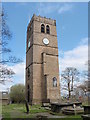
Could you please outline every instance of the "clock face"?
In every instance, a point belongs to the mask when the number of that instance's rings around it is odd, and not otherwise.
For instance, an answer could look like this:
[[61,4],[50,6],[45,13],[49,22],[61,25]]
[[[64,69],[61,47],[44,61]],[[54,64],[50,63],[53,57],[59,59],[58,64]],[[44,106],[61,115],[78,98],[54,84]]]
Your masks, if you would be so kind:
[[49,44],[49,40],[46,38],[44,38],[43,41],[44,44],[47,45]]

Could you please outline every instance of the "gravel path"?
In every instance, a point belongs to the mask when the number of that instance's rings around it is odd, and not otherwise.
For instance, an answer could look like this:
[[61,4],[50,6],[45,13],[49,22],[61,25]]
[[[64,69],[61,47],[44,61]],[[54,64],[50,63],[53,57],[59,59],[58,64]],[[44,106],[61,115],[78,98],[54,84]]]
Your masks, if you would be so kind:
[[35,116],[37,117],[41,117],[54,118],[65,118],[67,116],[63,116],[53,115],[49,113],[36,113]]
[[2,116],[0,116],[0,120],[2,119]]

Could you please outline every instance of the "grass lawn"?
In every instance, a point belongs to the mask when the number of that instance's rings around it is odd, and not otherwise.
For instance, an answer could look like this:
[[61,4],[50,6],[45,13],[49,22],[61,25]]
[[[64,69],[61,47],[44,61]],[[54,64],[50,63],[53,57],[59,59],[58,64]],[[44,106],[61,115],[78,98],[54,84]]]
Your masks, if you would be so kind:
[[[60,116],[58,117],[63,116],[65,116],[65,118],[60,118],[62,119],[58,118],[61,120],[74,120],[75,117],[75,120],[82,120],[81,117],[81,115],[75,115],[77,116],[74,115],[70,116],[72,115],[66,116],[65,115],[58,113],[54,113],[50,111],[45,109],[39,105],[37,105],[29,106],[30,111],[29,114],[26,114],[26,109],[25,104],[11,104],[9,105],[3,105],[2,108],[2,114],[3,118],[6,118],[6,119],[4,120],[6,120],[8,117],[9,119],[8,120],[9,120],[11,119],[9,118],[34,118],[36,118],[34,117],[38,114],[36,113],[46,113],[44,114],[49,113],[51,115],[56,116]],[[59,120],[57,118],[55,119],[54,117],[54,120]],[[50,120],[52,120],[51,118]]]
[[30,113],[28,114],[26,113],[26,109],[25,104],[11,104],[9,105],[3,105],[2,108],[2,114],[3,118],[31,118],[35,116],[35,113],[48,112],[48,111],[43,108],[39,105],[37,105],[29,106]]
[[[54,113],[50,111],[51,114],[59,116],[67,116],[64,118],[59,119],[61,120],[83,120],[81,116],[82,115],[66,115],[58,113]],[[51,118],[50,120],[52,120]],[[57,118],[56,120],[58,120]]]
[[2,103],[0,103],[0,115],[2,112]]

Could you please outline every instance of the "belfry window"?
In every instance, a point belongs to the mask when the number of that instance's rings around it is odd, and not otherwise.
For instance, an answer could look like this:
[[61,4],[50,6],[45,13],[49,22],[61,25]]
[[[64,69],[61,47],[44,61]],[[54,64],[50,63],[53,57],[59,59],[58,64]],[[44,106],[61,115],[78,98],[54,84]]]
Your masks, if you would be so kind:
[[44,33],[45,33],[45,27],[43,23],[41,26],[41,32]]
[[57,87],[57,78],[55,76],[53,79],[53,87]]
[[47,24],[46,29],[46,33],[49,34],[50,34],[50,28]]

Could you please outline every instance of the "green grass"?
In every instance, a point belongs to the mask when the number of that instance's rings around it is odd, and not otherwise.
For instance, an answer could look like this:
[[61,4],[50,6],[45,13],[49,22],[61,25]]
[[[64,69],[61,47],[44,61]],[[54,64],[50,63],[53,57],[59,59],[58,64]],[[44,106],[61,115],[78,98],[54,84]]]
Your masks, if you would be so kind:
[[[82,120],[82,119],[81,115],[66,115],[67,116],[64,118],[59,119],[62,120],[75,120],[73,119],[78,120]],[[50,111],[49,113],[54,115],[61,116],[66,116],[64,115],[66,114],[61,113],[57,113],[53,112]],[[54,119],[49,119],[52,120]],[[58,119],[57,118],[57,120],[58,120]]]
[[26,114],[26,108],[24,104],[9,104],[11,105],[6,105],[4,106],[3,104],[2,109],[2,114],[3,118],[29,118],[30,116],[30,118],[34,117],[35,112],[36,113],[47,112],[47,110],[46,110],[39,105],[37,105],[29,106],[29,110],[30,110],[29,114]]
[[81,119],[82,120],[81,115],[74,115],[66,117],[69,119],[73,118],[75,119],[78,118],[76,119]]
[[88,106],[90,104],[88,103],[90,102],[86,101],[82,103],[82,106]]
[[[75,115],[77,116],[73,115],[72,116],[70,115],[66,116],[63,114],[59,113],[55,113],[45,109],[39,105],[37,105],[29,106],[30,111],[29,114],[26,114],[26,109],[25,104],[12,104],[8,105],[3,105],[2,108],[2,114],[3,118],[7,118],[3,120],[7,120],[8,117],[9,119],[10,120],[10,118],[35,118],[35,117],[37,113],[41,113],[46,112],[44,113],[48,112],[48,113],[53,115],[54,116],[64,116],[67,118],[58,118],[61,120],[74,120],[74,118],[77,120],[82,120],[81,117],[81,115]],[[58,120],[57,117],[56,120]],[[54,119],[49,119],[52,120]]]
[[0,103],[0,115],[2,112],[2,103]]
[[75,117],[70,118],[66,118],[68,117],[64,118],[51,118],[48,120],[84,120],[81,118],[76,117],[74,118]]

